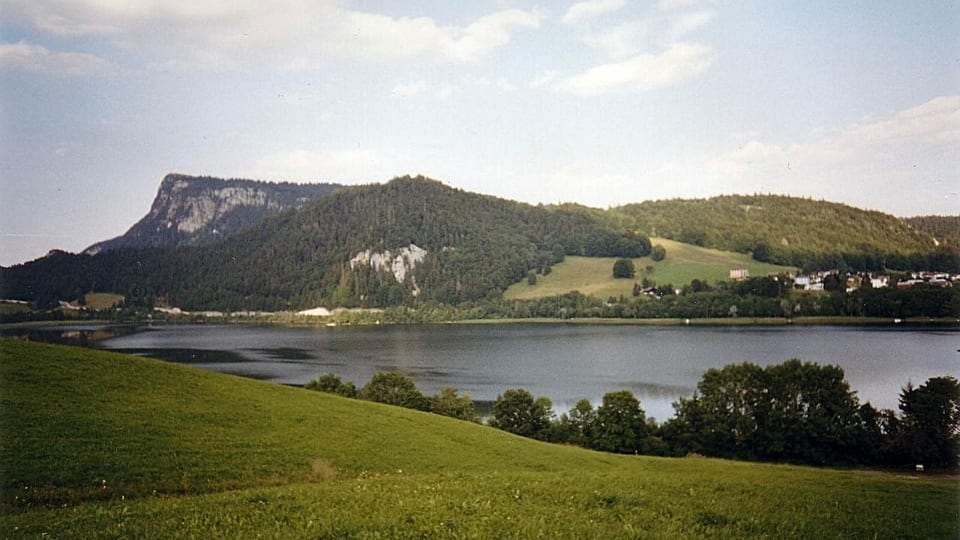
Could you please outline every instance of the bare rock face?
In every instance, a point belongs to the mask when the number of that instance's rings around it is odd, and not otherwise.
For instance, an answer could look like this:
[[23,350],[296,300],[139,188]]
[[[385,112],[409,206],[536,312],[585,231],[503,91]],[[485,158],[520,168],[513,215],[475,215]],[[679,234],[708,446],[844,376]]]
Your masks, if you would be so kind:
[[426,257],[428,251],[412,243],[407,247],[403,247],[392,252],[388,250],[381,252],[373,252],[371,248],[359,253],[349,261],[352,270],[361,265],[367,265],[378,271],[387,271],[392,274],[398,283],[403,283],[408,273],[412,272]]
[[121,236],[95,244],[85,249],[83,253],[91,255],[111,249],[212,244],[257,223],[268,217],[287,209],[299,207],[309,200],[324,197],[342,186],[335,184],[304,184],[278,183],[169,174],[163,180],[148,214]]

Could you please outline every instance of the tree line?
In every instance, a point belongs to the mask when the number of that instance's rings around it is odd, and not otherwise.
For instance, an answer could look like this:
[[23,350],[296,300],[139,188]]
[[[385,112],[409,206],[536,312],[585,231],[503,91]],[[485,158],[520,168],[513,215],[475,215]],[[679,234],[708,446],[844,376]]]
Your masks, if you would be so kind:
[[[840,367],[793,360],[763,367],[748,362],[707,370],[693,395],[674,402],[675,416],[661,424],[646,416],[639,400],[628,389],[606,393],[596,408],[588,399],[580,399],[570,411],[557,416],[548,397],[535,397],[523,388],[508,389],[496,397],[486,421],[487,425],[525,437],[616,453],[676,456],[693,454],[747,460],[787,462],[814,465],[852,465],[903,468],[921,464],[930,469],[957,470],[960,457],[960,383],[951,376],[933,377],[917,387],[908,382],[899,395],[899,411],[879,410],[868,403],[860,404],[855,391],[851,390]],[[361,390],[330,373],[308,383],[305,388],[419,410],[475,422],[481,421],[469,394],[460,394],[453,387],[429,397],[422,394],[410,378],[398,372],[377,373]]]

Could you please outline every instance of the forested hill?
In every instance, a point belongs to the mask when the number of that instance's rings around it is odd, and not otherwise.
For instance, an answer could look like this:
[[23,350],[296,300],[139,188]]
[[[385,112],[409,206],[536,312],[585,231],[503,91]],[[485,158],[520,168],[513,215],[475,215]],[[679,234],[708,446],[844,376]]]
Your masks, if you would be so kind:
[[752,253],[757,260],[807,268],[833,268],[847,266],[857,269],[910,268],[927,267],[931,256],[949,258],[950,254],[934,254],[935,244],[931,236],[918,227],[914,228],[896,217],[878,212],[863,210],[840,204],[793,197],[769,195],[741,196],[734,195],[694,200],[668,200],[629,204],[612,210],[640,233],[723,250]]
[[307,184],[277,183],[249,180],[191,176],[179,174],[169,174],[163,180],[148,214],[130,228],[124,235],[95,244],[85,249],[84,253],[93,254],[112,249],[213,244],[284,210],[301,206],[309,200],[323,197],[343,186],[335,184]]
[[135,302],[151,303],[160,300],[189,309],[291,309],[318,306],[376,306],[393,305],[418,299],[452,304],[495,297],[529,271],[546,267],[569,255],[638,257],[650,253],[649,239],[612,228],[597,212],[577,207],[534,206],[453,189],[431,179],[403,177],[386,184],[346,188],[294,210],[282,213],[215,245],[203,247],[111,250],[94,256],[58,254],[2,271],[2,297],[29,300],[48,305],[93,290],[122,293]]
[[921,216],[903,219],[905,222],[916,230],[930,235],[935,239],[939,245],[948,246],[955,248],[960,247],[960,215],[955,216]]

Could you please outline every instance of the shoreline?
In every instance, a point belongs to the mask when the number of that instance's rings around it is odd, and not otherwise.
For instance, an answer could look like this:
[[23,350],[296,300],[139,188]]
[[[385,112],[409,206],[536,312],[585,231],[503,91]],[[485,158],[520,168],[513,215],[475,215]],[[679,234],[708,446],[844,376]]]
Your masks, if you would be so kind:
[[282,317],[257,318],[209,317],[200,322],[193,318],[158,320],[143,319],[113,320],[94,319],[30,321],[0,324],[0,331],[63,326],[82,326],[144,324],[223,324],[329,328],[422,325],[509,325],[530,324],[620,326],[685,326],[710,327],[844,326],[960,328],[960,318],[925,318],[893,319],[885,317],[864,317],[732,318],[698,318],[694,319],[664,318],[631,319],[623,318],[519,318],[473,319],[421,322],[375,322],[355,321],[349,322],[331,321],[329,317],[318,317],[313,319]]

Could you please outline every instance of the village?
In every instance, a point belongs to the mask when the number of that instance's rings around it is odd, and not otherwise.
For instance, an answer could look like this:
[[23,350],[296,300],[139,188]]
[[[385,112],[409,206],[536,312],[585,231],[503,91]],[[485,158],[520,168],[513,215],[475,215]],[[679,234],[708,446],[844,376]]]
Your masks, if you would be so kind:
[[[896,278],[883,274],[878,274],[867,272],[858,272],[845,273],[846,278],[843,284],[846,292],[850,292],[863,288],[883,288],[893,286],[903,289],[922,285],[938,287],[952,287],[955,281],[960,281],[960,274],[951,275],[945,272],[919,271],[902,274]],[[837,269],[807,273],[788,274],[784,277],[792,280],[795,289],[811,291],[834,290],[839,289],[841,272]],[[743,268],[730,269],[729,277],[730,281],[743,281],[750,277],[748,269]],[[785,276],[777,274],[770,274],[765,276],[778,279]]]

